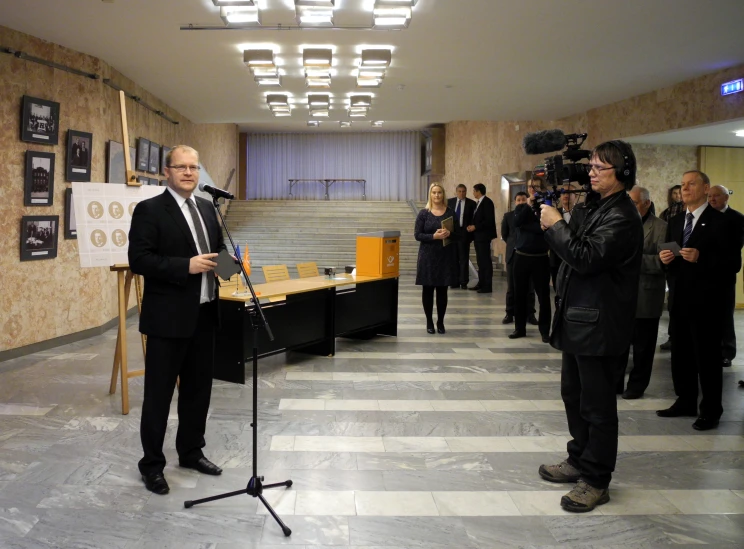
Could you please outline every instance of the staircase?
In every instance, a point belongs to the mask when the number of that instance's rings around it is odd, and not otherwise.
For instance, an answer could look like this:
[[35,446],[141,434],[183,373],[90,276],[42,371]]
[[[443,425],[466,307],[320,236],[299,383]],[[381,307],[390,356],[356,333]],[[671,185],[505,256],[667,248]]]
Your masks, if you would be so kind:
[[343,270],[344,266],[356,264],[356,234],[384,230],[397,230],[401,232],[400,251],[400,274],[415,275],[418,245],[413,236],[414,214],[408,203],[384,201],[321,201],[287,200],[242,201],[232,200],[229,205],[226,217],[227,225],[236,243],[242,247],[247,243],[249,247],[254,281],[259,282],[263,281],[261,265],[286,264],[293,278],[297,276],[295,264],[303,262],[315,261],[319,268],[330,266]]

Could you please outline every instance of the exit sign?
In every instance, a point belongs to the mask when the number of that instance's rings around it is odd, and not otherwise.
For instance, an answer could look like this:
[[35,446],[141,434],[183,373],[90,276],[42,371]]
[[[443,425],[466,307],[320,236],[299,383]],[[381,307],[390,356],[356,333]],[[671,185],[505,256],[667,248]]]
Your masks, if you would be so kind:
[[737,80],[728,82],[721,85],[721,95],[724,96],[744,91],[744,79],[739,79]]

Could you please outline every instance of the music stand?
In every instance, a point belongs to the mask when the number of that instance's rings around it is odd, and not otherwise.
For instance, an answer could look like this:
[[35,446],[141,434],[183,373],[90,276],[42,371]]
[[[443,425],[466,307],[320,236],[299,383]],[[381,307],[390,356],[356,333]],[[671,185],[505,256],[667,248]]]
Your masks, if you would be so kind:
[[[258,447],[257,434],[258,428],[257,421],[258,399],[258,334],[261,327],[265,329],[270,340],[274,341],[274,337],[246,271],[242,261],[238,261],[242,273],[245,278],[246,284],[252,296],[253,307],[249,314],[249,317],[253,335],[252,355],[253,383],[253,410],[251,427],[253,428],[253,435],[252,439],[253,445],[253,473],[245,489],[235,491],[197,500],[188,500],[184,502],[185,508],[190,508],[194,505],[245,494],[259,499],[280,526],[285,536],[291,536],[291,529],[286,526],[271,506],[262,495],[263,490],[283,486],[288,488],[292,486],[292,480],[263,485],[264,477],[258,476],[258,466],[257,461]],[[228,229],[219,207],[218,198],[213,196],[213,203],[226,234],[237,258],[237,249]]]

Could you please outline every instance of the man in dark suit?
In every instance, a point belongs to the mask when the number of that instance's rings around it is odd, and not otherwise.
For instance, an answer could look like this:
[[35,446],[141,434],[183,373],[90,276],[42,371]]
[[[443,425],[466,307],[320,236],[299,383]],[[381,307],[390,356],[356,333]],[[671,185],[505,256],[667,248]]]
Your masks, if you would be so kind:
[[180,144],[172,149],[166,159],[168,186],[161,195],[141,202],[135,208],[130,229],[128,257],[132,272],[145,276],[145,284],[139,330],[148,336],[145,364],[145,386],[140,431],[144,454],[139,463],[139,469],[148,490],[163,495],[170,490],[163,474],[166,461],[162,449],[176,378],[180,379],[178,405],[179,422],[176,443],[180,466],[217,476],[222,471],[203,455],[205,428],[211,393],[214,346],[214,332],[218,318],[217,282],[214,273],[216,252],[225,249],[222,233],[213,206],[209,201],[191,196],[199,180],[199,162],[197,150]]
[[[456,238],[455,243],[457,252],[455,256],[457,263],[459,287],[466,290],[469,280],[470,235],[467,231],[467,227],[472,224],[472,220],[476,205],[474,200],[466,197],[467,189],[465,185],[459,184],[456,188],[456,198],[452,198],[448,199],[448,207],[452,209],[455,213],[455,231]],[[457,288],[458,285],[453,285],[452,288]]]
[[[708,205],[707,198],[711,182],[706,174],[694,169],[682,175],[682,197],[686,208],[684,213],[670,218],[666,236],[666,242],[675,241],[682,248],[677,257],[671,250],[662,250],[658,256],[666,267],[676,289],[670,317],[672,324],[672,376],[677,400],[670,408],[657,411],[660,417],[699,416],[692,426],[697,430],[708,430],[717,427],[722,413],[722,370],[721,333],[727,300],[704,291],[704,288],[722,288],[729,284],[740,262],[740,255],[735,236],[727,230],[726,216]],[[698,377],[702,393],[698,416]]]
[[[514,211],[504,213],[501,225],[501,238],[506,244],[506,254],[505,261],[507,276],[507,290],[505,300],[505,316],[502,320],[502,324],[510,324],[514,322],[515,309],[514,304],[514,273],[513,269],[514,249],[516,238],[516,228],[514,225]],[[530,311],[530,316],[528,320],[532,325],[537,325],[537,320],[535,317],[535,295],[533,286],[530,278],[529,283],[530,286],[528,296],[528,311]],[[514,200],[515,202],[515,207],[528,202],[528,193],[521,191],[516,193]]]
[[[723,321],[722,343],[723,367],[731,367],[731,361],[736,357],[736,336],[734,326],[734,315],[736,296],[735,286],[737,281],[735,273],[722,290],[726,300],[726,306],[725,317]],[[734,234],[739,244],[739,251],[744,245],[744,215],[728,206],[729,192],[727,188],[721,185],[711,186],[708,196],[709,205],[726,216],[728,224],[728,231]],[[741,269],[741,259],[739,261],[736,273]]]
[[467,227],[467,231],[472,234],[478,267],[479,285],[469,289],[475,290],[479,293],[492,293],[493,266],[491,256],[491,241],[497,237],[494,205],[491,199],[486,196],[486,188],[481,182],[473,186],[473,193],[476,200],[476,207],[474,212],[472,224]]

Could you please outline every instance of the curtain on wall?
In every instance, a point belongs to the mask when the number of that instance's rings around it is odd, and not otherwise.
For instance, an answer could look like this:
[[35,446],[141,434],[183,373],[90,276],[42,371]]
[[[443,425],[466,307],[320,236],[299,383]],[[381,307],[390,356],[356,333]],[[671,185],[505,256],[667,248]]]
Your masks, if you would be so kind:
[[[416,131],[405,132],[358,133],[352,134],[249,134],[247,141],[247,190],[246,195],[248,199],[287,199],[289,194],[289,179],[338,178],[366,179],[366,200],[400,201],[417,198],[421,167],[420,154],[420,133]],[[362,188],[360,184],[347,182],[333,184],[329,192],[331,200],[362,200]],[[292,192],[294,199],[317,200],[324,198],[324,187],[316,183],[304,183],[295,186]]]

